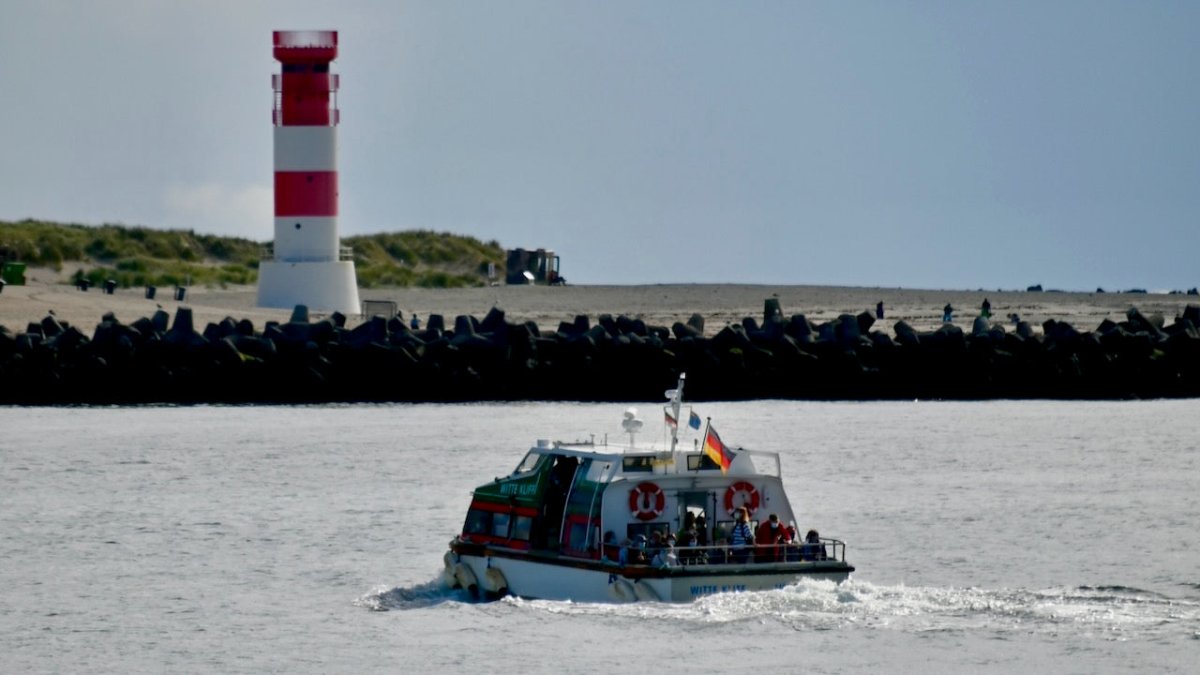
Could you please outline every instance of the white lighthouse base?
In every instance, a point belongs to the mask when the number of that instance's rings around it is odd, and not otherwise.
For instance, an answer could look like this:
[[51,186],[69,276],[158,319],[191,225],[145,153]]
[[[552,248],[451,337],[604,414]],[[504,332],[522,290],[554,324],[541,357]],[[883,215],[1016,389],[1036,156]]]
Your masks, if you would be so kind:
[[298,305],[306,305],[311,311],[326,312],[338,311],[344,314],[357,314],[361,312],[354,265],[352,261],[296,262],[277,261],[262,261],[259,268],[257,305],[261,307],[291,309]]

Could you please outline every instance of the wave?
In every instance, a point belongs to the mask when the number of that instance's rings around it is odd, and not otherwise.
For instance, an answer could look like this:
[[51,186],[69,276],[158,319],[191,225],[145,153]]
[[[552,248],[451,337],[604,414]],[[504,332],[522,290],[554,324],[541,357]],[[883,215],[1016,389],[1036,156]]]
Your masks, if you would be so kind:
[[472,602],[471,595],[460,589],[449,589],[438,578],[424,583],[408,587],[378,588],[357,599],[354,604],[374,611],[409,610],[427,608],[450,602],[467,603]]
[[[1034,590],[878,585],[854,579],[841,583],[808,580],[774,591],[717,594],[684,604],[658,603],[608,604],[505,598],[498,602],[501,611],[531,612],[540,614],[645,620],[702,625],[774,622],[797,631],[855,629],[895,630],[912,633],[930,633],[990,631],[1001,638],[1010,634],[1077,632],[1116,640],[1181,634],[1194,638],[1200,635],[1200,600],[1172,597],[1142,589],[1119,585],[1082,586]],[[357,599],[355,604],[373,611],[418,610],[446,604],[479,604],[465,590],[446,588],[439,578],[412,586],[376,589]]]
[[554,614],[614,616],[702,624],[774,621],[797,630],[830,630],[855,627],[899,630],[914,633],[987,630],[1022,633],[1073,630],[1124,638],[1178,631],[1194,636],[1200,628],[1200,602],[1123,586],[1087,586],[1038,590],[885,586],[852,579],[841,584],[825,581],[804,580],[780,590],[707,596],[689,604],[642,603],[627,605],[588,604],[507,598],[503,601],[523,609]]

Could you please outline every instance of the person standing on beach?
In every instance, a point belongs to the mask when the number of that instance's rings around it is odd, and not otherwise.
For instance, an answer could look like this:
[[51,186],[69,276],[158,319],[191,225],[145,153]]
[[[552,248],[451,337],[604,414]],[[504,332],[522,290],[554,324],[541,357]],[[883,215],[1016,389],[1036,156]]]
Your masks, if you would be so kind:
[[951,304],[947,303],[944,308],[943,313],[943,323],[948,323],[952,321],[952,315],[953,309]]
[[879,301],[876,306],[876,320],[884,320],[884,303],[881,301]]
[[989,300],[985,297],[981,305],[981,316],[985,318],[990,318],[991,314],[991,305]]

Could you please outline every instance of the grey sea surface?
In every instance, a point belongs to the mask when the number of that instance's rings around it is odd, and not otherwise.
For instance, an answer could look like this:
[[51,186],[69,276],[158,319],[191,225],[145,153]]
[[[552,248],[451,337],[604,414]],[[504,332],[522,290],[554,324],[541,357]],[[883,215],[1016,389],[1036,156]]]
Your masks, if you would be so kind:
[[[780,672],[1193,672],[1200,658],[1200,400],[1136,402],[904,402],[870,403],[749,402],[696,404],[729,445],[777,451],[800,527],[845,540],[857,571],[847,583],[806,582],[773,592],[717,595],[689,604],[604,605],[517,599],[478,604],[438,583],[447,541],[460,529],[472,487],[512,470],[535,439],[620,441],[621,406],[560,403],[278,407],[0,408],[0,672],[468,672],[581,673],[668,668],[693,673],[752,669]],[[656,403],[639,406],[649,429],[662,417]],[[657,429],[640,440],[663,444]]]

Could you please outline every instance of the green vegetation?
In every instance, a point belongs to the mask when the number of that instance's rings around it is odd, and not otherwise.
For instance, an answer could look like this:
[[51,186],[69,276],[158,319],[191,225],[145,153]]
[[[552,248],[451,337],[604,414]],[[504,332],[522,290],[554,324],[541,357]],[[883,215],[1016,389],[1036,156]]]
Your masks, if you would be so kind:
[[[255,283],[264,245],[247,239],[197,234],[192,231],[164,230],[109,224],[94,226],[27,220],[16,222],[0,221],[0,258],[61,270],[71,262],[80,268],[64,282],[75,282],[84,277],[97,286],[112,278],[121,287],[188,285],[218,286]],[[343,239],[343,245],[352,247],[360,286],[468,287],[485,285],[488,264],[494,262],[502,275],[505,253],[496,240],[484,243],[474,238],[421,230],[358,236]]]
[[359,285],[363,287],[388,286],[411,286],[445,288],[481,286],[486,284],[488,263],[494,263],[501,274],[504,264],[504,251],[495,239],[486,243],[474,238],[422,230],[410,231],[355,236],[343,239],[343,244],[353,248]]

